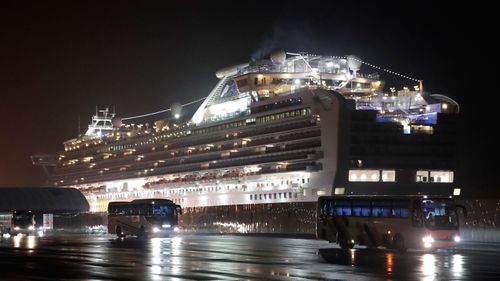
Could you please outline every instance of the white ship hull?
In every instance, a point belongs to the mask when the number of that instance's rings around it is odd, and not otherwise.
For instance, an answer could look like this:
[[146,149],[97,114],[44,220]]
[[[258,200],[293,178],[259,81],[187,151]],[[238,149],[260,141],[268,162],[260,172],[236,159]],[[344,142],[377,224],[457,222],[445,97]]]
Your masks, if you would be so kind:
[[231,223],[220,219],[218,212],[228,212],[225,218],[243,210],[251,217],[253,210],[263,211],[258,221],[240,217],[252,225],[245,228],[254,229],[265,224],[265,210],[293,212],[298,205],[304,207],[303,213],[295,215],[302,221],[314,221],[315,206],[318,196],[336,194],[436,194],[451,195],[450,189],[456,185],[454,149],[456,118],[450,117],[460,108],[452,99],[439,95],[429,95],[423,91],[421,82],[412,92],[407,87],[400,91],[383,92],[384,83],[375,75],[363,75],[359,73],[362,61],[355,57],[337,57],[278,53],[269,60],[240,65],[218,72],[220,81],[190,119],[182,121],[176,120],[176,113],[168,120],[160,120],[151,125],[124,125],[105,109],[101,117],[95,116],[86,136],[64,142],[65,150],[56,158],[44,155],[32,157],[34,164],[54,169],[49,178],[49,184],[64,187],[76,187],[84,194],[89,202],[91,212],[106,212],[109,202],[148,198],[168,198],[188,210],[186,216],[198,226],[203,224],[202,217],[208,224]]

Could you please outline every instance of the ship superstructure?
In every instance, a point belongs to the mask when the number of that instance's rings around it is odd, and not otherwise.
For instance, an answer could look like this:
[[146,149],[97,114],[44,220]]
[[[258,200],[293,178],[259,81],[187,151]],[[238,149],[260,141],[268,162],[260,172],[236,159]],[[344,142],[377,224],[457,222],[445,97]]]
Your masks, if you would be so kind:
[[457,103],[448,97],[424,92],[421,81],[407,77],[413,83],[412,88],[384,90],[384,83],[377,74],[362,74],[359,69],[366,64],[354,56],[338,57],[296,53],[274,52],[270,58],[226,68],[217,72],[218,83],[191,118],[182,120],[174,118],[156,121],[153,126],[126,124],[106,111],[97,112],[95,120],[104,120],[101,125],[94,121],[86,135],[64,143],[64,150],[52,161],[45,155],[32,156],[34,164],[54,166],[49,178],[49,184],[79,188],[86,196],[93,212],[106,211],[108,202],[153,197],[164,197],[192,210],[193,214],[222,206],[241,206],[250,213],[254,207],[265,204],[315,203],[320,195],[347,193],[361,193],[384,194],[449,193],[456,187],[455,158],[455,143]]

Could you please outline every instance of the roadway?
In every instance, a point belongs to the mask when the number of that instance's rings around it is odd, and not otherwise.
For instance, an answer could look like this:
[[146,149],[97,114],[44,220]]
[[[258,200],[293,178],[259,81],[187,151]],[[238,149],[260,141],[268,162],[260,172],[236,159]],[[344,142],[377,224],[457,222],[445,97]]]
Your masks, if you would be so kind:
[[108,235],[55,235],[40,237],[22,237],[0,238],[0,280],[389,280],[496,280],[500,274],[500,245],[465,244],[453,251],[437,251],[431,252],[412,250],[399,254],[384,250],[370,250],[361,248],[352,250],[342,250],[326,242],[312,239],[219,235],[181,235],[168,238],[128,239],[120,240]]

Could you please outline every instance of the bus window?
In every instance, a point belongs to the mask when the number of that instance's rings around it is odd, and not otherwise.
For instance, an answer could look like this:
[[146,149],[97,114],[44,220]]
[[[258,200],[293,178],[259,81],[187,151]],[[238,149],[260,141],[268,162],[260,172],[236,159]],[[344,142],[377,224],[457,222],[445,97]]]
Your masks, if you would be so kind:
[[393,200],[392,205],[392,216],[406,218],[409,216],[409,200]]
[[376,200],[372,201],[372,216],[377,217],[389,217],[391,214],[391,201],[387,200]]
[[367,217],[371,216],[371,202],[368,200],[353,200],[352,210],[353,216],[356,216]]
[[335,201],[329,200],[321,200],[319,204],[320,204],[320,215],[333,215],[333,211],[334,209],[333,206],[333,202]]
[[335,203],[335,211],[334,215],[339,216],[351,216],[351,201],[349,200],[337,200],[333,202]]

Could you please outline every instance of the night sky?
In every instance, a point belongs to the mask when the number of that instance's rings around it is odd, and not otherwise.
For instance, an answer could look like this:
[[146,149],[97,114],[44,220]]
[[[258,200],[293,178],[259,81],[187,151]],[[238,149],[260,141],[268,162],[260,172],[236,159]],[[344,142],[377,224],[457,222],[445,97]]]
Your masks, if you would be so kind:
[[45,178],[42,169],[31,165],[30,154],[61,151],[63,141],[77,136],[80,118],[80,131],[84,132],[96,107],[115,107],[117,114],[124,117],[147,113],[167,108],[176,102],[183,103],[207,96],[217,81],[214,73],[220,68],[249,61],[279,48],[292,52],[309,52],[327,55],[341,55],[356,54],[364,60],[424,80],[425,89],[434,93],[445,94],[459,101],[462,111],[460,124],[461,164],[468,193],[478,197],[500,197],[493,175],[496,171],[491,159],[495,141],[492,135],[493,105],[480,97],[488,91],[478,74],[487,71],[484,67],[493,49],[479,30],[488,31],[493,25],[492,18],[479,19],[474,14],[485,13],[480,6],[456,6],[452,9],[424,2],[375,4],[359,2],[347,5],[329,1],[321,2],[237,1],[202,4],[191,1],[172,2],[116,1],[32,1],[10,1],[2,4],[0,11],[0,112],[2,120],[0,175],[0,186],[30,186],[44,184]]

